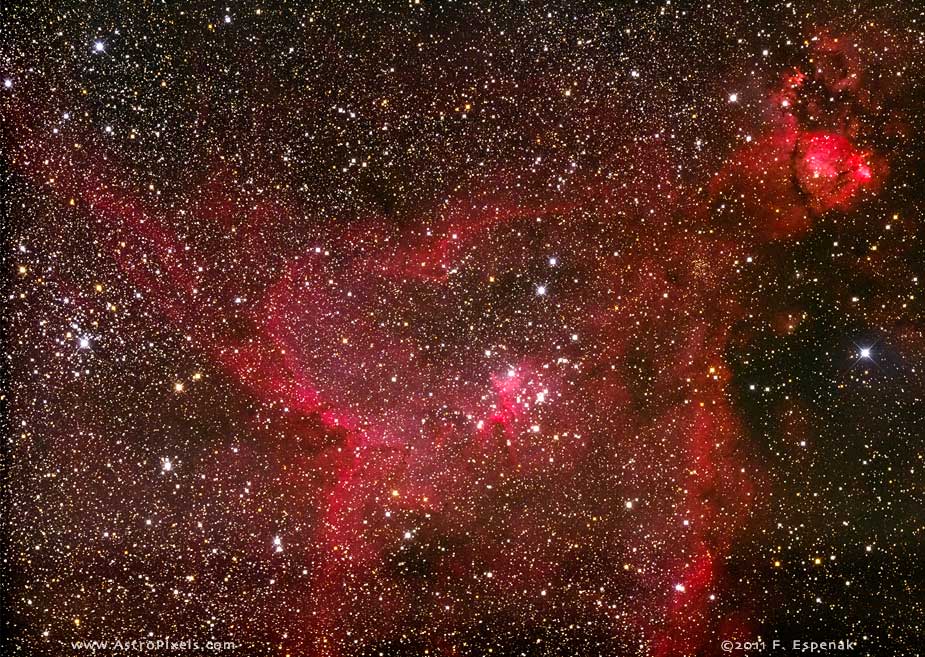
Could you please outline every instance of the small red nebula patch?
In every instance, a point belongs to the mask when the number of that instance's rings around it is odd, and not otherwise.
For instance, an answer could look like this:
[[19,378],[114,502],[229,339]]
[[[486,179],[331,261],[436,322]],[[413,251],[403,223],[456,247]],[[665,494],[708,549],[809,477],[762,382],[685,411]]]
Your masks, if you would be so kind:
[[819,214],[835,209],[844,211],[852,208],[865,187],[871,187],[874,182],[874,170],[870,155],[857,149],[848,138],[840,134],[821,131],[803,133],[798,140],[794,156],[794,172],[800,191],[805,195],[807,204],[812,211]]

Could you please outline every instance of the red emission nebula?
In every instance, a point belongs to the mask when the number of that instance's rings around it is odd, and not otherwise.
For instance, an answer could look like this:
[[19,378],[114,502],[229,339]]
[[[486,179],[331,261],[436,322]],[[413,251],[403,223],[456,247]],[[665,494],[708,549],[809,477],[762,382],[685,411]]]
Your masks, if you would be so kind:
[[744,9],[735,5],[516,6],[221,6],[194,7],[4,8],[2,116],[5,128],[7,298],[5,641],[21,655],[118,654],[74,642],[136,640],[194,641],[227,641],[241,655],[371,656],[733,655],[744,642],[855,641],[854,654],[911,654],[921,633],[923,353],[921,218],[921,16],[912,8],[869,7],[850,19],[823,2]]

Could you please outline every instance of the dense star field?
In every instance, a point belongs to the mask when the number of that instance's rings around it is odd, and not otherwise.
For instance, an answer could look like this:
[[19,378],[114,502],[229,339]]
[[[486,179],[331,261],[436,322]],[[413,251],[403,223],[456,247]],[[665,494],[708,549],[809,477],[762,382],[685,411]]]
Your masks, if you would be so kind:
[[793,654],[792,640],[855,642],[843,655],[918,655],[925,630],[925,348],[923,211],[925,8],[914,2],[398,2],[227,2],[4,2],[0,14],[0,117],[3,123],[4,336],[3,642],[12,655],[45,656],[128,654],[74,642],[186,639],[201,647],[146,647],[144,654],[216,654],[206,641],[228,642],[224,654],[323,657],[645,656]]

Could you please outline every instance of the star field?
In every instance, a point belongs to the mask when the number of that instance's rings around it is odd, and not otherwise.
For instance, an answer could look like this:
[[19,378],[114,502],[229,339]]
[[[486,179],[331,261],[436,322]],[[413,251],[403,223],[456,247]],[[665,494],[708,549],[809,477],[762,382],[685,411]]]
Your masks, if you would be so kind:
[[917,655],[923,633],[923,431],[925,427],[925,316],[922,308],[925,13],[912,2],[433,2],[404,2],[11,3],[0,8],[0,117],[3,123],[4,373],[4,648],[15,655],[126,654],[112,642],[190,640],[196,647],[142,645],[131,652],[339,657],[466,656],[677,656],[783,653],[795,641],[851,641],[856,655]]

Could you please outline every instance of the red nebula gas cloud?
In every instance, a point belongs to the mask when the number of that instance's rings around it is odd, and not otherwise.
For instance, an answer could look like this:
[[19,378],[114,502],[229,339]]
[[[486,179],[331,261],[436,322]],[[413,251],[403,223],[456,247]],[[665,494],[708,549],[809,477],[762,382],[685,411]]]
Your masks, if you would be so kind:
[[[242,174],[220,148],[197,151],[213,179],[191,178],[163,195],[88,127],[68,127],[65,141],[25,99],[9,113],[16,137],[10,162],[19,185],[67,218],[44,226],[37,260],[19,270],[22,281],[41,270],[41,285],[93,289],[52,319],[22,290],[22,324],[100,335],[99,356],[133,344],[133,360],[118,360],[88,394],[104,448],[97,461],[131,468],[162,506],[139,493],[130,530],[116,508],[92,538],[99,574],[66,627],[19,612],[35,641],[47,625],[57,641],[87,626],[113,630],[118,614],[88,614],[101,590],[132,598],[124,616],[139,627],[148,610],[146,586],[173,601],[276,654],[345,657],[377,655],[713,655],[722,637],[764,633],[770,615],[750,592],[773,590],[774,562],[807,560],[808,547],[782,549],[806,533],[800,515],[772,523],[780,497],[812,505],[818,493],[836,495],[801,470],[820,401],[799,399],[817,391],[779,363],[811,361],[799,339],[835,312],[783,294],[844,257],[827,236],[823,263],[804,267],[794,260],[817,231],[882,199],[894,166],[888,151],[861,124],[868,91],[865,49],[832,31],[812,40],[800,62],[764,63],[761,96],[733,93],[676,116],[714,115],[715,142],[689,138],[687,119],[663,127],[663,109],[682,102],[630,65],[620,84],[652,103],[638,103],[640,128],[617,124],[618,113],[580,85],[612,90],[613,54],[596,61],[600,76],[559,76],[552,91],[540,74],[508,78],[495,106],[452,97],[466,111],[445,112],[445,89],[492,90],[503,70],[463,85],[476,63],[453,59],[454,72],[409,96],[414,112],[371,119],[399,104],[391,59],[366,66],[389,81],[370,85],[361,102],[346,102],[352,85],[321,96],[333,106],[306,139],[314,162],[330,151],[338,162],[290,180],[291,139],[267,136],[268,183],[257,166]],[[190,552],[202,570],[161,582],[151,575],[124,577],[121,560],[157,530],[173,568]],[[421,150],[434,157],[415,187],[383,164],[368,192],[334,177],[394,152],[410,160]],[[589,99],[508,139],[513,146],[495,152],[493,121],[553,102],[570,103]],[[74,399],[95,376],[80,350],[59,378]],[[66,248],[82,268],[65,268],[53,248],[77,225],[92,249]],[[319,50],[333,57],[370,57],[365,40],[355,53],[335,39]],[[846,300],[876,286],[870,269],[843,289]],[[126,409],[103,403],[121,377],[129,380]],[[38,483],[91,467],[77,454]],[[31,362],[16,372],[25,386],[48,386]],[[831,335],[818,328],[813,357],[834,352]],[[850,372],[830,385],[833,406],[859,373]],[[908,285],[901,302],[913,303],[914,268],[895,267]],[[596,48],[590,30],[568,38],[569,48]],[[875,462],[884,452],[865,443],[852,461]],[[411,45],[445,37],[426,22]],[[268,83],[261,93],[279,93],[279,109],[302,106]],[[317,69],[286,62],[288,74],[300,79]],[[851,541],[873,544],[860,520]],[[821,560],[836,552],[818,541],[811,556]],[[171,468],[144,474],[154,454]],[[429,133],[408,118],[431,112]],[[298,201],[317,185],[325,203]],[[29,568],[46,557],[20,549]],[[98,538],[126,534],[116,550]],[[768,465],[783,456],[795,460],[792,469]],[[833,511],[825,526],[849,522]],[[99,474],[106,495],[119,488]],[[35,352],[64,353],[60,344]]]

